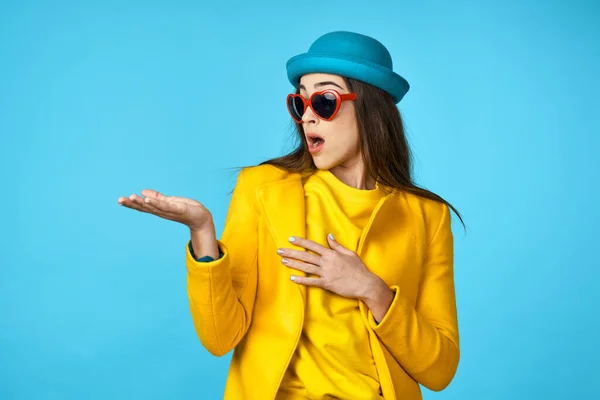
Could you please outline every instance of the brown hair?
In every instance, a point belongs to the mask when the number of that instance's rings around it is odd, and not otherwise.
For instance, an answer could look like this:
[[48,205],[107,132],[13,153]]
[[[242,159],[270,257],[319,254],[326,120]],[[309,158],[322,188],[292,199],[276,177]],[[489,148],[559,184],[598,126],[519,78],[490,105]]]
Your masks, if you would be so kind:
[[[406,191],[422,197],[444,203],[456,213],[466,230],[463,219],[455,207],[438,195],[415,184],[412,177],[412,154],[405,133],[403,121],[400,112],[390,94],[381,89],[354,79],[344,78],[350,92],[356,93],[357,97],[354,103],[358,127],[360,150],[365,164],[366,172],[384,187],[393,192]],[[296,124],[295,135],[299,142],[296,148],[286,155],[262,162],[258,165],[269,164],[291,172],[306,174],[316,170],[312,157],[308,151],[308,147],[301,122]]]

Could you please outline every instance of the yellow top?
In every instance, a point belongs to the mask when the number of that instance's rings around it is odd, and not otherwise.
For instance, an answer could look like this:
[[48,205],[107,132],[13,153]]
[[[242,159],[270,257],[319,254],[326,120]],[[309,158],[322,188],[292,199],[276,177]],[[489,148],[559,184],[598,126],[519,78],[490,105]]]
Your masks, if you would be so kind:
[[[306,287],[306,310],[303,329],[298,345],[283,379],[276,399],[333,399],[382,400],[379,378],[369,343],[369,333],[361,317],[357,300],[343,297],[319,287]],[[362,232],[378,202],[385,194],[379,186],[372,190],[362,190],[346,185],[328,170],[318,170],[304,181],[306,220],[306,237],[328,248],[326,235],[331,232],[339,243],[350,250],[357,251]]]

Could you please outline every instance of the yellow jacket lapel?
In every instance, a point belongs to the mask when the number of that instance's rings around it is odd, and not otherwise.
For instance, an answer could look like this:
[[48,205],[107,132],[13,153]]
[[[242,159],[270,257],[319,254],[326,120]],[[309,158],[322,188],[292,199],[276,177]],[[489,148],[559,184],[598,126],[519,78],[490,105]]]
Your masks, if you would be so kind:
[[[305,206],[304,191],[300,174],[293,174],[284,179],[264,184],[257,188],[259,202],[268,225],[268,228],[274,240],[277,247],[294,248],[296,247],[287,239],[291,236],[305,237]],[[304,272],[287,268],[290,275],[307,276]],[[303,302],[305,302],[305,286],[298,284]],[[302,248],[296,248],[300,250],[305,250]]]

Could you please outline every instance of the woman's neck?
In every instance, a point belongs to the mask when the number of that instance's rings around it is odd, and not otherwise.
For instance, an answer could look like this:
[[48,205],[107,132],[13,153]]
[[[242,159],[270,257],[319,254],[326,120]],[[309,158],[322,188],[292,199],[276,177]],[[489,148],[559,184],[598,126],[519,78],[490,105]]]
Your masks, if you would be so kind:
[[364,164],[361,159],[361,161],[349,166],[341,164],[330,169],[330,172],[347,185],[358,189],[371,190],[375,188],[375,180],[371,177],[367,175]]

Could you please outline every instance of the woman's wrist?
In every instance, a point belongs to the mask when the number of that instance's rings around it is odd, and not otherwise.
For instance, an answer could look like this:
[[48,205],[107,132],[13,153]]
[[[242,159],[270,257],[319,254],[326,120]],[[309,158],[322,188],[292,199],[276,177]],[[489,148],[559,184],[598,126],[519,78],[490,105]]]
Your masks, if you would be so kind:
[[216,260],[220,256],[218,244],[214,227],[209,227],[198,229],[190,229],[190,233],[192,245],[194,252],[197,257],[209,256]]
[[373,277],[368,282],[366,286],[367,288],[364,295],[361,299],[369,309],[373,315],[375,321],[379,323],[383,319],[390,307],[394,299],[395,293],[381,278],[373,274]]

